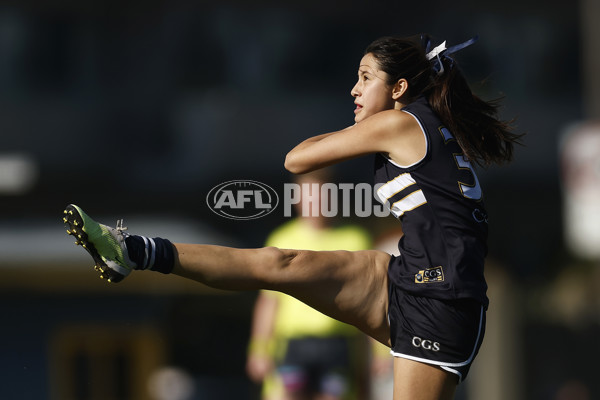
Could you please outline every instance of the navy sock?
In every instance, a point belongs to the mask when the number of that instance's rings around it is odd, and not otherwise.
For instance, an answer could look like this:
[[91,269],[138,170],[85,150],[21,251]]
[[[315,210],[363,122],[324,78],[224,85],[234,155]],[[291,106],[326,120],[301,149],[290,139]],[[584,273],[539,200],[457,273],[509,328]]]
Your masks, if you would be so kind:
[[148,238],[144,236],[134,235],[129,235],[125,240],[130,259],[138,265],[135,269],[143,270],[148,269],[166,274],[172,272],[174,265],[175,252],[172,244],[169,240],[161,238]]

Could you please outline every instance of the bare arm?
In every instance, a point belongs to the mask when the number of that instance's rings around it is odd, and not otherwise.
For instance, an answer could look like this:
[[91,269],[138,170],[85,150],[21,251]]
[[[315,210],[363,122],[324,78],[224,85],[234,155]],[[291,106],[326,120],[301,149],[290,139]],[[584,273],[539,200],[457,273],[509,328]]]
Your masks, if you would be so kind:
[[273,337],[276,312],[278,307],[278,299],[274,296],[268,295],[261,291],[257,298],[254,310],[251,331],[250,342],[248,348],[248,357],[246,365],[246,370],[250,378],[255,382],[259,383],[263,381],[267,375],[274,367],[273,355],[270,348]]
[[268,342],[272,338],[274,329],[275,317],[278,306],[278,299],[273,295],[269,295],[261,291],[256,299],[251,330],[251,338],[261,341]]
[[403,164],[411,160],[424,156],[426,148],[424,139],[419,126],[415,119],[404,112],[393,110],[387,110],[374,115],[357,124],[343,130],[324,134],[312,137],[300,143],[287,154],[284,167],[293,173],[305,173],[337,163],[364,155],[379,152],[389,155],[393,160]]

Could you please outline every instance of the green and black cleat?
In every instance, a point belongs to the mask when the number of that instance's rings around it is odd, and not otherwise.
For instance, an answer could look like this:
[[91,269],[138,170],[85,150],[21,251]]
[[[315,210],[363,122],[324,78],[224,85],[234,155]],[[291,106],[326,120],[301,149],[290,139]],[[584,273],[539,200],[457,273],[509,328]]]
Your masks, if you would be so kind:
[[95,265],[95,270],[99,272],[102,279],[106,279],[110,282],[119,282],[125,278],[137,265],[130,260],[125,242],[125,238],[129,235],[124,232],[127,229],[122,226],[122,220],[118,221],[116,228],[112,228],[94,221],[76,205],[69,204],[64,211],[63,221],[67,227],[67,233],[76,238],[75,245],[81,245],[93,258]]

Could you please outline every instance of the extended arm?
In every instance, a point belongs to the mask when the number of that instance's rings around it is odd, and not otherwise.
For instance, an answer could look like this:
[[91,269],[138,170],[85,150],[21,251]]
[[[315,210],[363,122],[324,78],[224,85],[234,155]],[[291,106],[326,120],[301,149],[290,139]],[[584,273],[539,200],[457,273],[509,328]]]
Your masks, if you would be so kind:
[[386,154],[399,163],[406,163],[424,156],[426,146],[419,126],[413,118],[404,112],[393,110],[387,110],[374,115],[344,130],[328,133],[312,137],[300,143],[287,154],[284,167],[293,173],[305,173],[350,159],[372,153],[381,152]]

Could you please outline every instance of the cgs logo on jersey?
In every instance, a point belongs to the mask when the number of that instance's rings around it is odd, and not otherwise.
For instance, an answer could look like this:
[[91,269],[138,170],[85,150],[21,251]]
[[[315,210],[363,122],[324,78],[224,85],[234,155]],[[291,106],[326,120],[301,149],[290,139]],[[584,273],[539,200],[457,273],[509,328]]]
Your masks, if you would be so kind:
[[222,183],[212,188],[206,197],[206,201],[209,208],[218,215],[226,218],[238,220],[249,220],[262,217],[272,212],[277,207],[279,199],[277,193],[269,186],[263,183],[251,180],[235,180]]
[[444,277],[442,265],[437,267],[431,268],[419,271],[415,276],[415,283],[421,284],[422,283],[427,283],[440,282],[444,281]]

